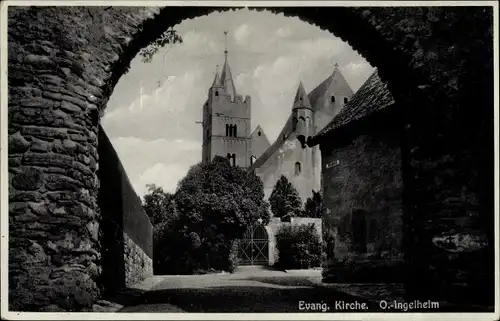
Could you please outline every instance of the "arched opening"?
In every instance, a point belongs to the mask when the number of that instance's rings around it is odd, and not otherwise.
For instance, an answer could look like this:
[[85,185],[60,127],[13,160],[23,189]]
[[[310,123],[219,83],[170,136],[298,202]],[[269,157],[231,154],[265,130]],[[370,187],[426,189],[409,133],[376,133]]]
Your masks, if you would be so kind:
[[[487,213],[477,215],[485,227],[493,226],[490,196],[492,170],[490,153],[480,146],[492,146],[493,130],[487,120],[491,120],[492,88],[490,34],[491,13],[485,8],[466,8],[401,10],[396,14],[387,14],[387,8],[286,8],[268,9],[310,22],[344,39],[378,69],[382,80],[387,83],[397,103],[404,107],[405,123],[401,130],[405,191],[403,200],[405,221],[410,227],[405,241],[408,261],[413,264],[409,287],[412,297],[426,295],[418,287],[432,293],[433,283],[440,285],[438,273],[431,273],[428,266],[434,266],[435,259],[424,254],[434,252],[433,241],[437,234],[451,231],[450,225],[440,225],[435,231],[427,226],[440,219],[447,210],[438,206],[444,199],[433,199],[448,191],[461,190],[470,197],[459,198],[457,207],[468,213]],[[21,53],[9,56],[9,141],[22,143],[9,150],[9,166],[19,166],[21,158],[27,163],[22,166],[36,170],[43,161],[22,145],[39,137],[61,135],[70,141],[85,142],[86,146],[76,148],[70,143],[61,146],[55,166],[70,167],[80,159],[86,159],[82,166],[88,177],[82,178],[76,171],[73,178],[88,188],[72,191],[72,186],[64,189],[75,193],[75,199],[90,199],[92,213],[98,193],[98,186],[89,182],[95,182],[97,177],[98,126],[89,114],[81,113],[82,109],[104,108],[118,80],[127,70],[131,60],[141,48],[160,36],[165,29],[184,20],[202,16],[217,10],[209,7],[155,8],[87,8],[73,7],[66,12],[41,8],[30,8],[21,14],[9,12],[9,33],[17,36],[9,39],[9,51]],[[42,42],[53,44],[58,50],[50,62],[60,67],[61,74],[53,77],[37,76],[48,69],[36,63],[49,61],[41,58],[35,61],[28,51],[44,48]],[[23,98],[43,97],[43,102],[58,108],[42,108],[39,114],[25,104]],[[40,36],[26,26],[40,18],[49,17]],[[466,173],[457,181],[448,185],[439,185],[448,180],[442,168],[455,172]],[[77,233],[98,222],[94,214],[70,231]],[[53,94],[54,82],[58,88],[75,105],[62,104],[60,94]],[[479,97],[485,98],[480,107],[472,114],[468,107]],[[9,225],[9,235],[23,235],[21,227]],[[47,130],[56,124],[68,133],[59,134]],[[467,184],[468,177],[479,177],[480,184]],[[88,238],[92,251],[99,251],[97,242]],[[17,62],[21,58],[34,66],[28,68]],[[82,41],[69,38],[65,34],[79,34]],[[492,233],[483,229],[477,231],[481,236],[487,232],[491,242]],[[65,66],[68,61],[72,62],[70,77]],[[473,207],[463,199],[477,200]],[[61,200],[52,200],[56,207],[63,205]],[[464,269],[474,274],[474,269],[465,265]],[[27,39],[34,45],[28,50],[26,44]],[[69,226],[63,218],[59,226]],[[448,159],[464,159],[460,162],[452,162]],[[416,22],[422,29],[411,27]],[[91,32],[108,29],[112,32]],[[451,66],[462,65],[459,71]],[[453,30],[440,33],[434,30]],[[72,282],[80,283],[76,276]],[[437,177],[429,182],[427,177]]]
[[301,164],[300,162],[296,162],[295,165],[295,171],[294,171],[296,176],[300,175],[301,171]]
[[248,227],[242,239],[238,239],[238,258],[241,265],[269,265],[269,236],[265,227],[263,224],[255,223]]
[[331,103],[335,103],[336,99],[335,100],[335,96],[331,96]]

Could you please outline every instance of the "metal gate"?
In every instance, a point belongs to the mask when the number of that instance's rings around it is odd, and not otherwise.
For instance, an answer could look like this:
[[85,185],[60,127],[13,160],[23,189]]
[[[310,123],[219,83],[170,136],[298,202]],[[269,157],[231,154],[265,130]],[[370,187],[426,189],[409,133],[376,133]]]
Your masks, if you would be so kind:
[[269,261],[269,244],[268,235],[266,230],[264,226],[260,224],[255,224],[250,226],[245,233],[244,237],[238,241],[238,256],[240,265],[267,265]]

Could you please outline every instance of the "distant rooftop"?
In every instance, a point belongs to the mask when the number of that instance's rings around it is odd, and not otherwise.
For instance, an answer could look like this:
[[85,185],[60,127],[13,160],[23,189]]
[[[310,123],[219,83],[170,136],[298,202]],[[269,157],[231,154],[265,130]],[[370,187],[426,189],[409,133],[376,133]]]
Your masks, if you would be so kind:
[[385,84],[379,77],[377,70],[374,71],[374,72],[361,87],[344,106],[337,116],[326,126],[308,142],[309,146],[313,146],[319,143],[320,140],[326,137],[329,133],[353,121],[358,120],[394,104],[394,100],[392,95]]

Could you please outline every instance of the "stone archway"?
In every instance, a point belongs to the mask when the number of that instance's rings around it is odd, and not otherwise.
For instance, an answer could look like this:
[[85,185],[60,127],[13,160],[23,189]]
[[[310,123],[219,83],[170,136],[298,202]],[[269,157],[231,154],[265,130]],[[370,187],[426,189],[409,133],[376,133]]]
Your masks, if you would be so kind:
[[[99,241],[93,232],[100,220],[97,202],[97,136],[99,111],[104,109],[115,85],[137,52],[170,26],[221,9],[185,7],[150,8],[132,7],[8,7],[9,161],[9,270],[10,304],[13,309],[34,310],[60,302],[62,295],[75,298],[64,309],[77,309],[88,304],[97,296],[95,279],[99,274]],[[408,271],[407,293],[412,297],[428,298],[430,292],[444,298],[460,279],[451,276],[447,283],[438,282],[440,266],[455,264],[465,277],[478,275],[475,289],[467,288],[467,296],[478,294],[493,270],[491,259],[477,254],[477,265],[471,266],[453,256],[441,254],[432,244],[436,236],[465,230],[488,240],[492,252],[493,227],[493,151],[483,146],[493,146],[493,122],[492,8],[472,7],[391,8],[269,8],[274,12],[296,17],[336,34],[362,54],[370,64],[378,68],[380,77],[387,83],[397,103],[405,107],[403,163],[406,240]],[[54,273],[55,267],[66,270],[65,275]],[[83,257],[82,261],[75,265],[75,257]],[[53,254],[57,250],[65,254]]]

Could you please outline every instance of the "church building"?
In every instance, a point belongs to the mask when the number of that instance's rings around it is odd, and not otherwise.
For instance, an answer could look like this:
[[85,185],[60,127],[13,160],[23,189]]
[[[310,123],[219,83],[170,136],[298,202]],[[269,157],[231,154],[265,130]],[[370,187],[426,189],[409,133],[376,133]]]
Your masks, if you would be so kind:
[[308,94],[301,81],[294,97],[290,97],[290,113],[280,133],[274,142],[270,143],[260,124],[251,132],[251,99],[248,95],[244,97],[237,93],[228,61],[228,52],[226,47],[224,64],[221,73],[217,70],[214,80],[208,92],[208,97],[203,107],[203,132],[202,161],[209,162],[216,156],[227,157],[233,166],[238,166],[252,170],[262,179],[266,199],[270,196],[275,184],[281,175],[285,175],[298,191],[303,203],[313,192],[321,190],[321,154],[318,146],[305,149],[307,139],[316,135],[337,115],[353,94],[353,92],[336,64],[330,76]]

